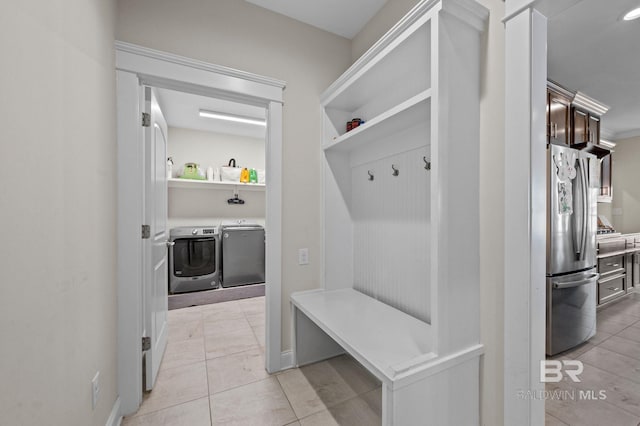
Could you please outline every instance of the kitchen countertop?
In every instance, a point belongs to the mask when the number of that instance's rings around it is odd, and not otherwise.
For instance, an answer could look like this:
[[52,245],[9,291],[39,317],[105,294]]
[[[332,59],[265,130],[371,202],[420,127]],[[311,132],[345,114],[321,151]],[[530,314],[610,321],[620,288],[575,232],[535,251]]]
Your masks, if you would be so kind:
[[624,240],[626,245],[626,249],[618,251],[611,252],[607,252],[597,255],[597,258],[600,258],[624,254],[640,252],[640,233],[631,233],[627,234],[617,233],[613,233],[609,234],[603,234],[597,235],[597,242],[613,242],[613,240],[618,240],[616,241]]
[[596,237],[597,240],[605,239],[610,238],[618,237],[622,236],[622,234],[618,232],[614,232],[616,233],[601,234],[597,234]]
[[617,232],[616,233],[602,234],[597,234],[596,236],[597,240],[607,239],[612,238],[621,238],[619,239],[626,238],[624,239],[631,237],[640,238],[640,233],[632,233],[624,234]]

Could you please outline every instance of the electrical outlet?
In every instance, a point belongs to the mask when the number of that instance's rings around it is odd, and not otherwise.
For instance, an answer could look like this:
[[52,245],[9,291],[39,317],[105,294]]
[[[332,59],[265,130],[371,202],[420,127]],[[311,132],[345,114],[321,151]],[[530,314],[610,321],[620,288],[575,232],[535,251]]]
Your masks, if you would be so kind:
[[298,261],[299,265],[305,265],[309,264],[309,252],[308,248],[302,248],[300,249],[299,250],[298,257]]
[[95,375],[91,382],[92,394],[92,409],[95,409],[96,405],[97,405],[98,399],[100,393],[99,374],[99,370]]
[[623,209],[621,208],[613,208],[612,211],[612,215],[615,216],[622,216],[623,214]]

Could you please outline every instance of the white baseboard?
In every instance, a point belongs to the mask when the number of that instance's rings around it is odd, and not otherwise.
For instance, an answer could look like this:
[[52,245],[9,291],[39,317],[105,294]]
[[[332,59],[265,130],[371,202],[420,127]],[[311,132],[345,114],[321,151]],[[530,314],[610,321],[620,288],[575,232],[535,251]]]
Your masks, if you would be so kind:
[[122,415],[121,417],[120,412],[121,402],[120,397],[117,397],[117,398],[114,404],[109,417],[106,422],[105,426],[120,426],[122,419]]
[[284,370],[289,369],[294,367],[293,351],[289,350],[281,353],[281,360],[280,362],[281,370]]

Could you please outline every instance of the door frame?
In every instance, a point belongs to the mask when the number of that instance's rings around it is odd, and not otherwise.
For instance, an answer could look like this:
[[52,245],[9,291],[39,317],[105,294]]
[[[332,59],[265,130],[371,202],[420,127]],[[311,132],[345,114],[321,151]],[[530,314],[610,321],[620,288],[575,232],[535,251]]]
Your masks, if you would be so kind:
[[266,368],[271,373],[281,370],[289,357],[282,353],[281,319],[282,234],[282,117],[284,81],[249,73],[135,45],[117,41],[115,45],[115,54],[117,89],[117,226],[118,251],[117,256],[118,300],[117,348],[118,370],[118,392],[121,402],[121,415],[135,413],[142,401],[142,361],[141,341],[143,326],[142,319],[142,241],[141,237],[143,190],[142,170],[143,160],[141,114],[139,101],[141,84],[219,98],[264,107],[267,113],[267,136],[265,141],[266,171],[269,181],[266,187],[266,351]]
[[540,361],[545,360],[546,296],[546,129],[547,41],[547,18],[562,12],[582,0],[505,0],[505,16],[503,20],[505,27],[505,193],[504,344],[504,385],[503,404],[504,424],[543,425],[545,421],[545,401],[540,396],[545,387],[540,378]]

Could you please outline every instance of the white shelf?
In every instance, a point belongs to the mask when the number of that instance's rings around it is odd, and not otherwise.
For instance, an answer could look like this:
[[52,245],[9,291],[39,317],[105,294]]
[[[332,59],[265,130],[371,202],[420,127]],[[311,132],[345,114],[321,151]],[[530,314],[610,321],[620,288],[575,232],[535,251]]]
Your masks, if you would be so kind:
[[293,304],[349,353],[382,380],[390,383],[399,375],[437,357],[432,351],[432,338],[430,325],[353,289],[349,288],[329,291],[315,290],[293,293],[290,298]]
[[346,111],[355,112],[364,106],[377,101],[381,96],[390,99],[400,96],[406,98],[407,94],[416,93],[429,87],[431,71],[430,56],[431,43],[430,38],[430,26],[426,15],[413,20],[406,21],[400,26],[405,28],[397,38],[391,37],[385,38],[377,43],[357,61],[322,94],[321,101],[324,107]]
[[175,178],[170,178],[168,181],[168,187],[172,188],[203,189],[226,190],[237,188],[238,190],[251,191],[265,191],[265,184],[253,183],[228,182],[216,181],[198,180]]
[[330,141],[323,146],[324,151],[330,149],[344,151],[349,151],[361,146],[373,139],[379,139],[387,137],[399,132],[418,123],[428,121],[430,117],[431,93],[431,89],[427,89],[407,100],[399,104],[368,121],[364,124]]

